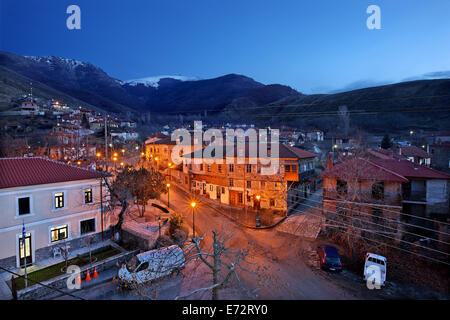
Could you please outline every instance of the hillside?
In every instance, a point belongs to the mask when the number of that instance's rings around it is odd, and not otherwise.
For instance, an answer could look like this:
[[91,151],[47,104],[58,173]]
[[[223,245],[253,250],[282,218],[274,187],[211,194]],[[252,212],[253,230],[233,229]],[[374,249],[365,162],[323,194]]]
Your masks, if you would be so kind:
[[[296,93],[294,89],[284,86],[278,85],[282,90],[274,91],[271,86],[266,86],[246,76],[233,74],[211,79],[193,81],[186,77],[150,78],[146,83],[144,79],[127,82],[113,78],[101,69],[89,63],[70,59],[55,57],[24,57],[6,52],[0,52],[0,64],[4,73],[4,78],[12,76],[17,87],[24,88],[29,87],[29,82],[44,84],[48,87],[106,111],[123,112],[132,110],[137,112],[148,111],[166,113],[189,113],[193,110],[221,110],[235,99],[246,97],[258,105],[270,103],[285,97],[291,93]],[[8,96],[4,93],[3,101],[11,100],[14,96]],[[26,78],[13,77],[13,73]],[[36,95],[41,94],[37,90]]]

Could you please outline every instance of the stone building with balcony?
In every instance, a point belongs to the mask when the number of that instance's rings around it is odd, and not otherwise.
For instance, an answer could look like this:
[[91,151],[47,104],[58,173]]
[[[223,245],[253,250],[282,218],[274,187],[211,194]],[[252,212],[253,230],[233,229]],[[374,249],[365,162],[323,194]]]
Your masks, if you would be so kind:
[[[240,151],[238,145],[234,145],[233,157],[227,157],[224,145],[222,163],[213,162],[201,152],[195,152],[184,157],[187,158],[199,158],[197,163],[184,161],[183,170],[189,177],[189,188],[191,192],[213,199],[225,205],[244,208],[269,210],[284,215],[288,212],[288,201],[295,199],[299,200],[304,194],[304,190],[312,190],[309,179],[313,176],[315,154],[296,148],[280,144],[278,157],[279,165],[273,174],[263,174],[263,166],[258,155],[255,159],[250,154],[248,145]],[[270,158],[270,144],[261,144],[268,148],[268,155]],[[261,154],[258,148],[257,155]]]

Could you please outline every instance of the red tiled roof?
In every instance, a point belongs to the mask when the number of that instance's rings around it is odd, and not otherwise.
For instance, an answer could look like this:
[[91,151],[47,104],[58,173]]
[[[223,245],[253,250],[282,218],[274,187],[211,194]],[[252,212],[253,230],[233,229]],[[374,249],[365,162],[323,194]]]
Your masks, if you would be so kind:
[[351,180],[353,179],[364,180],[391,181],[396,182],[408,182],[407,178],[383,167],[378,165],[372,160],[368,160],[360,158],[353,158],[335,165],[330,169],[325,170],[318,176],[321,178],[333,178]]
[[7,188],[54,183],[100,178],[104,175],[98,172],[78,167],[55,161],[42,158],[2,158],[0,161],[0,189]]
[[347,179],[372,180],[385,181],[408,182],[410,178],[437,179],[450,179],[450,175],[427,167],[412,163],[411,161],[398,159],[389,159],[373,158],[369,160],[360,158],[353,158],[335,165],[330,169],[324,171],[318,176],[321,178],[338,178]]
[[413,162],[406,160],[384,159],[373,159],[372,162],[394,172],[407,178],[414,178],[437,179],[450,179],[450,175],[421,165],[415,164]]
[[431,157],[431,155],[422,149],[418,147],[414,146],[405,146],[401,147],[397,147],[396,151],[402,155],[409,157],[432,158]]

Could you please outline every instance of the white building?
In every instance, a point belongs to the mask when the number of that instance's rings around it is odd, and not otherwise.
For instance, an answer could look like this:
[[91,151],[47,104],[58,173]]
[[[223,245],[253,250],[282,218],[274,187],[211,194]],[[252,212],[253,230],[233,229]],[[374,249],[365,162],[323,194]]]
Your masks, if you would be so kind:
[[[37,264],[42,260],[53,258],[53,249],[67,241],[72,250],[80,246],[82,238],[88,235],[96,235],[96,239],[100,238],[101,231],[107,229],[110,224],[101,214],[101,206],[102,200],[100,194],[104,196],[106,192],[105,187],[100,191],[102,174],[98,172],[89,170],[42,158],[5,158],[0,160],[0,205],[2,209],[2,217],[0,221],[0,265],[9,268],[21,267],[27,259],[27,264]],[[22,245],[22,226],[23,222],[26,230],[25,246]]]

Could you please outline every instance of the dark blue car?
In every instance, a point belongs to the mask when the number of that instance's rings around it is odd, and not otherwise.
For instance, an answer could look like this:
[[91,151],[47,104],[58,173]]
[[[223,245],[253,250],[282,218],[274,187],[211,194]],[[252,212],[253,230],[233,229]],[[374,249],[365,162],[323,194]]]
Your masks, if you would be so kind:
[[320,259],[320,264],[321,268],[325,270],[336,271],[342,271],[342,265],[338,251],[335,247],[327,245],[320,245],[317,247],[317,251]]

